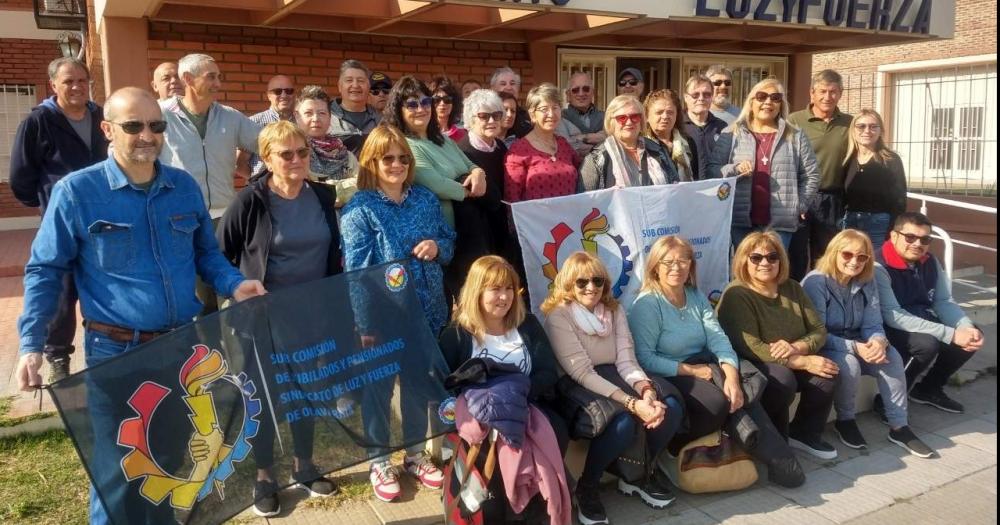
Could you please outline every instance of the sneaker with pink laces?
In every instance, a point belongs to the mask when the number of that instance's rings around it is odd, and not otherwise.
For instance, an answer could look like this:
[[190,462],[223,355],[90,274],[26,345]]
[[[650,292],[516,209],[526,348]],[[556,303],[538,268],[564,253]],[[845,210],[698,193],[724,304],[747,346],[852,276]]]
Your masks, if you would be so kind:
[[444,478],[443,472],[435,465],[430,457],[423,452],[415,456],[407,456],[404,460],[404,467],[407,472],[417,478],[425,487],[433,489],[439,489],[442,487]]
[[384,461],[371,464],[369,477],[375,496],[379,499],[386,502],[392,502],[400,496],[401,490],[396,470],[391,465],[388,461]]

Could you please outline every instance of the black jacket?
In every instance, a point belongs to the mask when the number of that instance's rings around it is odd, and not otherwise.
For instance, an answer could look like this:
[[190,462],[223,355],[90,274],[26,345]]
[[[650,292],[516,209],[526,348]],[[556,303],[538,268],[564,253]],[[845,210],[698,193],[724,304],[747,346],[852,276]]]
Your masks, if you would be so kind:
[[[518,331],[531,359],[531,371],[529,375],[531,382],[531,387],[528,398],[532,401],[555,399],[555,385],[558,379],[555,358],[548,338],[540,322],[530,312],[519,327]],[[473,343],[473,335],[453,322],[446,327],[439,338],[439,345],[451,372],[455,371],[464,363],[472,357]]]
[[44,213],[54,184],[67,174],[90,166],[106,159],[109,143],[99,126],[103,118],[103,109],[92,102],[88,104],[92,124],[91,135],[91,148],[81,139],[57,105],[54,96],[37,105],[18,127],[11,150],[9,181],[12,193],[23,205],[31,207],[41,207]]
[[[256,178],[240,192],[224,213],[216,232],[220,247],[226,257],[246,278],[264,281],[272,233],[272,229],[267,181],[271,174],[267,173]],[[307,180],[305,184],[309,185],[318,197],[331,233],[331,240],[328,258],[327,277],[343,272],[339,230],[334,204],[336,199],[335,189],[328,185]]]

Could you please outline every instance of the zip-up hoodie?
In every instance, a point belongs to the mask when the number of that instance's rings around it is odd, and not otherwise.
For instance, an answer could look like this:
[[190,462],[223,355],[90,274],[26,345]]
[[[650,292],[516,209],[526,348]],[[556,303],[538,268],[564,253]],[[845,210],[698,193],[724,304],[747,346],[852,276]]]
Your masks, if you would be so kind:
[[181,99],[177,96],[160,102],[163,117],[168,123],[164,138],[164,146],[158,158],[164,164],[187,171],[196,181],[201,190],[207,207],[211,210],[225,210],[236,196],[233,179],[236,163],[237,149],[258,153],[257,139],[261,128],[240,112],[230,107],[214,102],[209,109],[205,138],[202,139],[195,126],[180,106]]
[[86,105],[92,120],[91,145],[89,149],[73,128],[56,102],[56,97],[52,96],[34,108],[17,129],[11,151],[9,181],[13,195],[25,206],[40,207],[43,213],[48,203],[53,185],[64,176],[107,159],[108,141],[100,128],[100,123],[103,119],[103,109],[91,101]]

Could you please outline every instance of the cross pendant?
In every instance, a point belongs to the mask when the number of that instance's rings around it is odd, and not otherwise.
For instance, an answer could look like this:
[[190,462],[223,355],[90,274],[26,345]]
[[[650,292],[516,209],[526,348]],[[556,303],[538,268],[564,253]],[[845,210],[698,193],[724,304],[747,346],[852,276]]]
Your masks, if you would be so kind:
[[768,165],[769,160],[767,156],[764,156],[761,160],[763,165]]

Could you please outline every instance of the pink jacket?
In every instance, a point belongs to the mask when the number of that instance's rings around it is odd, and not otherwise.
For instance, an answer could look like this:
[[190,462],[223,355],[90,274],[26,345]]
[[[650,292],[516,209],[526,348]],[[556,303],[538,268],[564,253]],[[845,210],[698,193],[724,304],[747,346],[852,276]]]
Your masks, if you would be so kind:
[[[501,439],[497,446],[497,459],[503,479],[506,496],[513,510],[520,514],[535,495],[540,493],[546,501],[551,525],[567,525],[571,522],[572,508],[563,460],[554,432],[545,415],[535,407],[530,405],[524,443],[520,450],[514,448]],[[469,444],[481,443],[486,437],[491,429],[481,424],[470,415],[464,396],[458,396],[455,406],[456,427],[460,436]]]

